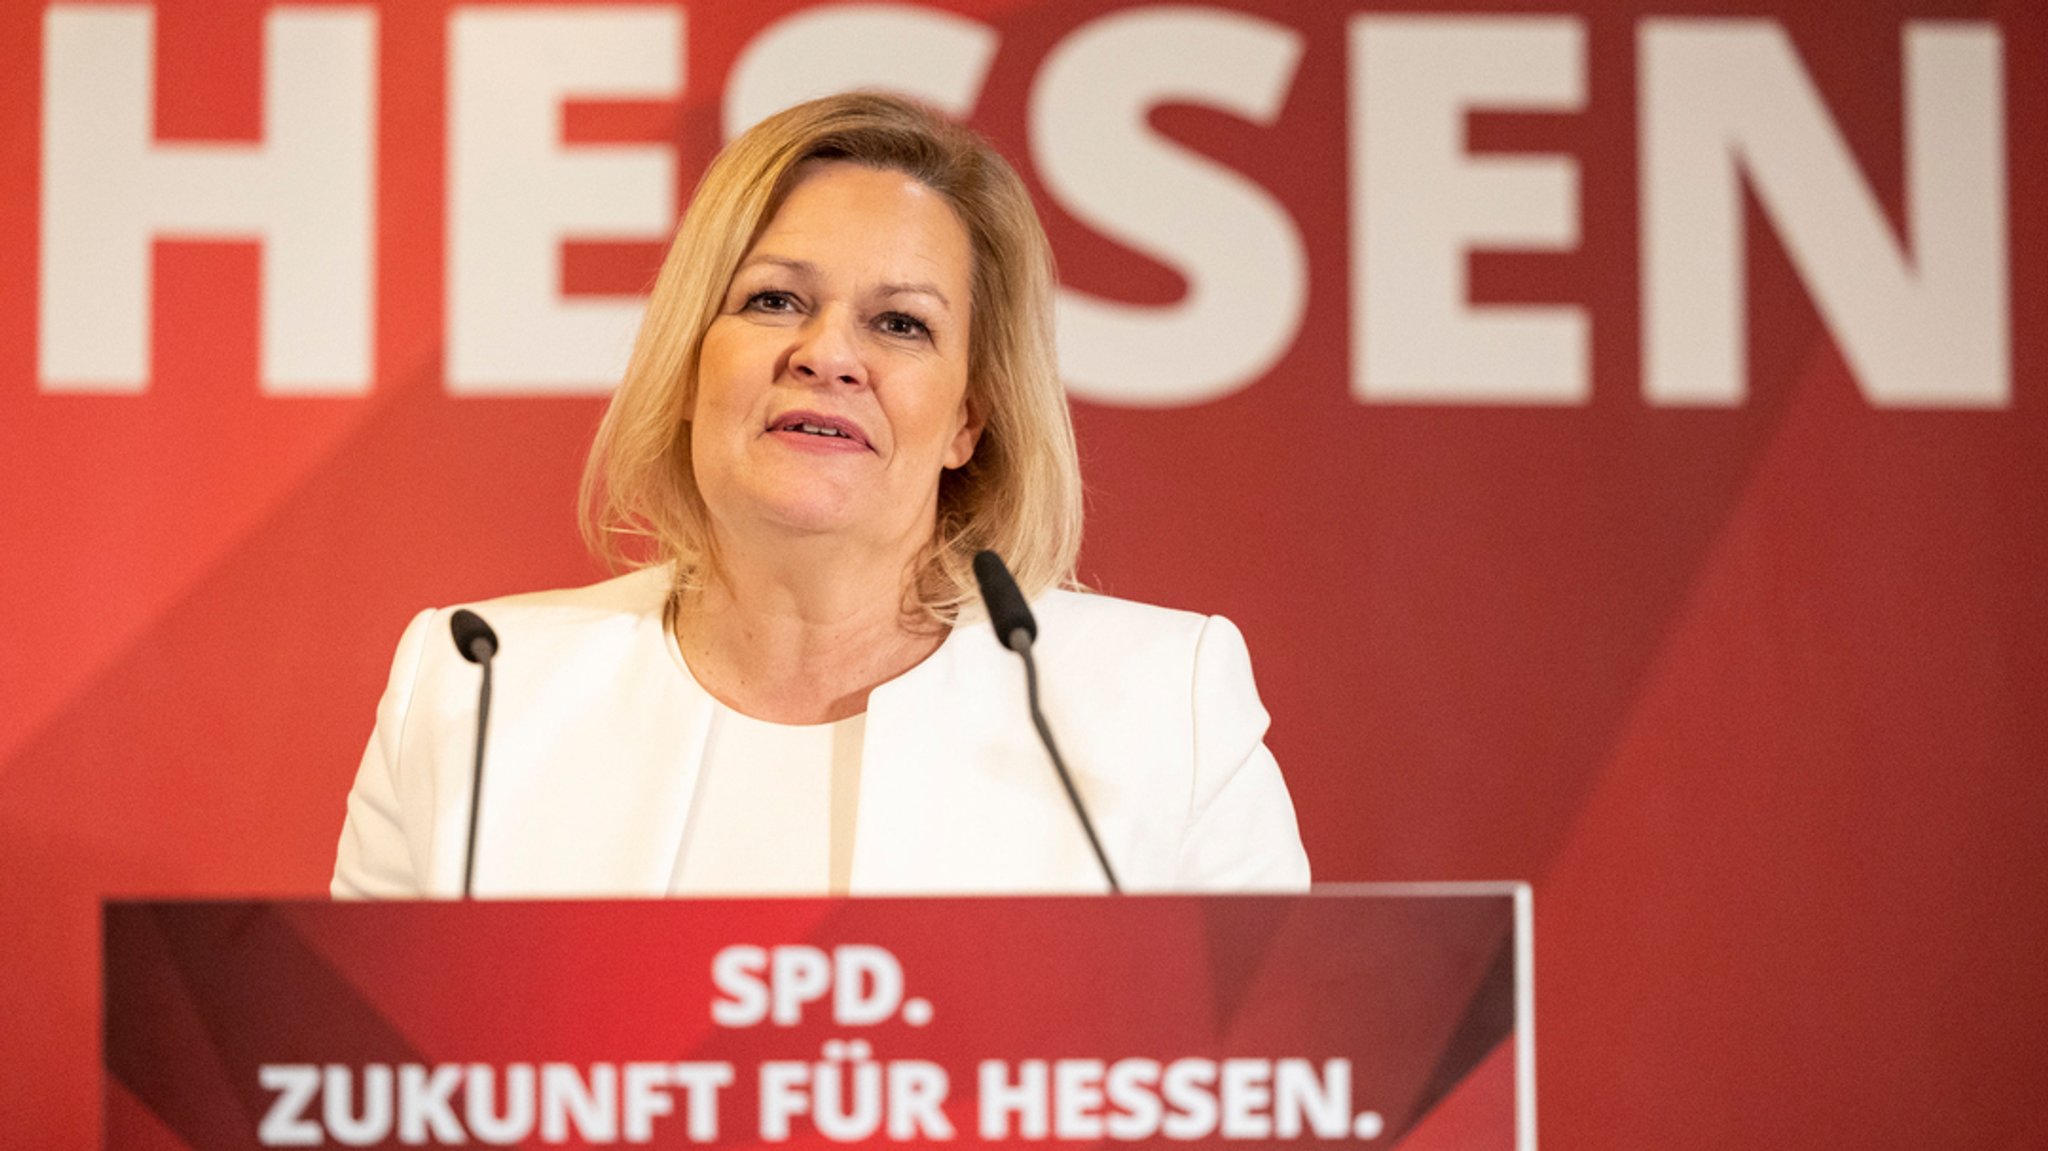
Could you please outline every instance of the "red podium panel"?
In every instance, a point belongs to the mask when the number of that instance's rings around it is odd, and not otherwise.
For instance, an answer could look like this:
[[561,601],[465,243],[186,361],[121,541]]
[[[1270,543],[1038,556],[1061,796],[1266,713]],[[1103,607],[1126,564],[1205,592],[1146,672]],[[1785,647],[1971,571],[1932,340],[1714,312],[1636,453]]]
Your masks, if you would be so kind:
[[118,902],[105,907],[106,1146],[193,1151],[268,1146],[486,1146],[959,1144],[1012,1146],[1225,1143],[1345,1145],[1418,1151],[1534,1148],[1528,893],[1518,885],[1362,885],[1298,896],[415,903],[409,904]]

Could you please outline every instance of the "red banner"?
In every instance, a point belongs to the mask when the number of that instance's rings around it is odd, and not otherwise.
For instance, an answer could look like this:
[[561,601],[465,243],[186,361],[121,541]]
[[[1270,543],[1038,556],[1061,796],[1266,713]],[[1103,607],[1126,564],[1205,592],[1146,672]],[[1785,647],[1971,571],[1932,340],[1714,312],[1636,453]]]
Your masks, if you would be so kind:
[[125,1148],[447,1144],[706,1145],[1253,1143],[1479,1149],[1534,1148],[1531,1053],[1526,889],[1387,889],[1295,897],[454,904],[110,904],[106,913],[107,1146]]

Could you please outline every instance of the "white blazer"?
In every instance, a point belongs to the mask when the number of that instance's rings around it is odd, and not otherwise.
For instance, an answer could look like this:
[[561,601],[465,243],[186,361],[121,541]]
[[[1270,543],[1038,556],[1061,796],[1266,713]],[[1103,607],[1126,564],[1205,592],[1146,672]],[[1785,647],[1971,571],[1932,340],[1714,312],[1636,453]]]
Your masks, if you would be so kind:
[[[656,567],[585,588],[517,596],[474,605],[499,634],[476,854],[475,893],[490,896],[662,896],[670,888],[715,704],[689,673],[663,623],[668,572]],[[1241,635],[1228,621],[1078,592],[1050,592],[1035,603],[1042,705],[1121,882],[1129,890],[1305,889],[1309,876],[1291,801],[1263,737],[1267,724]],[[983,624],[957,626],[930,658],[869,694],[850,885],[855,894],[1101,892],[1107,886],[1029,718],[1023,665]],[[444,608],[423,612],[406,628],[348,806],[331,890],[338,897],[447,897],[461,892],[480,670],[455,651]]]

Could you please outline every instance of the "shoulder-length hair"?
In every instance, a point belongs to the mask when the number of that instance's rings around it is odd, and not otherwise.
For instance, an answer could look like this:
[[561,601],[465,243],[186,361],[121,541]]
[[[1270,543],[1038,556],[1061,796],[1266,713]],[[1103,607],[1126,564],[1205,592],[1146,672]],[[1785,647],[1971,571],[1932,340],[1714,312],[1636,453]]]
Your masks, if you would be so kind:
[[914,102],[880,93],[853,93],[806,102],[767,119],[734,140],[712,163],[686,212],[656,282],[624,379],[610,401],[587,460],[580,497],[586,543],[613,566],[673,565],[679,587],[700,587],[717,569],[706,511],[693,474],[687,415],[692,410],[701,345],[742,259],[775,214],[806,161],[833,159],[906,174],[945,198],[966,229],[972,253],[967,402],[986,423],[969,463],[941,477],[934,535],[918,560],[905,610],[948,624],[977,601],[971,558],[982,548],[1000,552],[1027,595],[1073,580],[1081,533],[1082,501],[1076,442],[1056,362],[1051,299],[1055,280],[1050,249],[1026,188],[1009,164],[981,136]]

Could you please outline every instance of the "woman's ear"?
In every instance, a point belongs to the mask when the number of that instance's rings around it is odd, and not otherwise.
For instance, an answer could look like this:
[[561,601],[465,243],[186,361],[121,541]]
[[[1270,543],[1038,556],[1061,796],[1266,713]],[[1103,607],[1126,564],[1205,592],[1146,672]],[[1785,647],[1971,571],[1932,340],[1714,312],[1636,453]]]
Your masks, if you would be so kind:
[[972,457],[985,425],[985,420],[980,404],[971,398],[963,398],[961,408],[962,422],[959,430],[949,445],[942,463],[946,469],[956,469],[965,465]]

